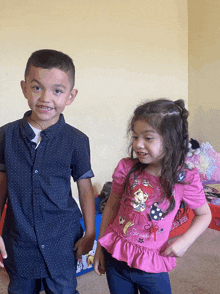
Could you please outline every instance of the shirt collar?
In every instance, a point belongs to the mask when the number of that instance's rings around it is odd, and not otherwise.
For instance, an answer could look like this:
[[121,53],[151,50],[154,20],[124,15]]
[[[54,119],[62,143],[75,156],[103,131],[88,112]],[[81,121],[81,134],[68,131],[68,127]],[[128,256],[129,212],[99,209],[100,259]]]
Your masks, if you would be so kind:
[[[56,123],[45,130],[41,131],[41,133],[40,133],[42,140],[45,136],[46,137],[49,139],[51,139],[59,133],[62,129],[65,124],[65,122],[63,114],[60,114],[60,117],[57,123]],[[31,128],[28,123],[28,118],[31,114],[31,111],[27,111],[24,115],[23,119],[21,121],[21,128],[22,134],[26,137],[31,141],[35,136],[34,132]]]

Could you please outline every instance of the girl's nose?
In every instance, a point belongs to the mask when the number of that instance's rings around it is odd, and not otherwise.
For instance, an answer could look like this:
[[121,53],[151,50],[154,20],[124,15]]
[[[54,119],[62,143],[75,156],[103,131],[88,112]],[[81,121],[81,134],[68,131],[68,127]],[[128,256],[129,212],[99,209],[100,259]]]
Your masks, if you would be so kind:
[[137,139],[136,142],[136,147],[139,148],[144,148],[144,141],[141,139]]

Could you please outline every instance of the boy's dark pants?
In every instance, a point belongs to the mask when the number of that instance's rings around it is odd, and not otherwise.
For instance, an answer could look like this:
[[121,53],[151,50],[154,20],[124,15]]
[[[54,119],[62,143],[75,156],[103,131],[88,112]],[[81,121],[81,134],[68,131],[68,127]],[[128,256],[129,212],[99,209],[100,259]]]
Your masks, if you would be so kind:
[[32,280],[27,279],[13,275],[9,272],[8,272],[10,279],[10,281],[8,289],[8,293],[11,294],[39,294],[43,289],[48,294],[78,294],[80,293],[76,290],[77,284],[76,276],[75,271],[74,273],[72,269],[70,270],[65,272],[54,278],[48,277],[40,279],[36,279]]

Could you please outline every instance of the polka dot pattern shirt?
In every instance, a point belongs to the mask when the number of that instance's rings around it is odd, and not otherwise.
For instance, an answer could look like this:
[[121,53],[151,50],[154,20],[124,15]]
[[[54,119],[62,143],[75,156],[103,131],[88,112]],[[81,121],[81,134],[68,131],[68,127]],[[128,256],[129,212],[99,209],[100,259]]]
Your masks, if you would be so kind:
[[73,250],[74,243],[82,236],[82,230],[80,224],[81,213],[71,193],[70,176],[76,181],[83,177],[92,178],[93,174],[90,163],[90,154],[89,141],[86,135],[66,123],[62,114],[59,121],[47,129],[41,132],[41,141],[38,147],[32,140],[35,135],[27,121],[27,117],[32,113],[28,111],[22,119],[6,125],[0,128],[0,171],[6,171],[8,184],[8,204],[3,233],[3,237],[8,254],[5,265],[8,270],[19,276],[33,279],[49,276],[55,276],[67,269],[75,268],[75,260]]

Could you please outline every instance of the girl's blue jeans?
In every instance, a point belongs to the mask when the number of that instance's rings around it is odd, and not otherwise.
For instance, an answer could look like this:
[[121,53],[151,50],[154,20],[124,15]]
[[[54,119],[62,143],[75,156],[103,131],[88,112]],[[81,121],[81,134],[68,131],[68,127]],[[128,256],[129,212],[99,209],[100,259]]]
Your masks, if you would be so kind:
[[115,259],[107,252],[105,252],[105,260],[106,272],[109,289],[111,294],[120,294],[124,293],[129,294],[139,294],[138,289],[141,294],[171,294],[171,289],[169,277],[168,273],[148,273],[138,269],[131,268],[124,262],[119,261]]

